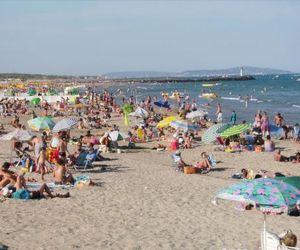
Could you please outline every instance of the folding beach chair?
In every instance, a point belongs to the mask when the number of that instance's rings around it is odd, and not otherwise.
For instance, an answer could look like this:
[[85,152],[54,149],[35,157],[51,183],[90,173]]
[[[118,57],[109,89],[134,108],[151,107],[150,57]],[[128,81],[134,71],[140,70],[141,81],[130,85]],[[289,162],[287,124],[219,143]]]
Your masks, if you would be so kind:
[[99,159],[98,157],[100,152],[100,149],[96,149],[91,153],[85,151],[80,153],[75,162],[74,168],[76,169],[76,170],[89,168],[93,167],[93,162]]
[[261,249],[264,250],[300,250],[300,248],[290,247],[287,246],[282,243],[280,243],[280,237],[274,233],[273,233],[266,231],[262,231],[261,236]]

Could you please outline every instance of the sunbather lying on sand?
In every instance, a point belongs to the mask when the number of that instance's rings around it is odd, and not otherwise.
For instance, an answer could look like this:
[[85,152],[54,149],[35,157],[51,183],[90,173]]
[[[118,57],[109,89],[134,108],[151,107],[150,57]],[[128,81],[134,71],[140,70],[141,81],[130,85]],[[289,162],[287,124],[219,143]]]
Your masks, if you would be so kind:
[[268,171],[264,170],[260,170],[256,171],[251,169],[243,169],[241,170],[242,178],[247,179],[267,178],[272,178],[279,177],[290,176],[292,175],[288,173],[276,172]]
[[290,158],[285,156],[281,155],[281,149],[280,151],[279,149],[275,151],[274,154],[274,160],[277,161],[282,162],[286,162],[290,161]]
[[5,193],[5,196],[10,197],[12,197],[18,199],[39,199],[48,197],[52,198],[57,197],[62,198],[66,198],[70,196],[69,192],[65,194],[58,194],[60,193],[54,194],[53,195],[48,186],[44,183],[38,190],[30,191],[27,188],[25,179],[23,175],[21,175],[17,177],[17,179],[15,185]]

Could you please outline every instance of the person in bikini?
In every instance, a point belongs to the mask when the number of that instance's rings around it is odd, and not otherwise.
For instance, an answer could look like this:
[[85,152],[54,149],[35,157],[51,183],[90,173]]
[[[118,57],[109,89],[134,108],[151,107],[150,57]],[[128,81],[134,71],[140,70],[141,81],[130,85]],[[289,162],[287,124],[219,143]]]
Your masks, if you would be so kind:
[[208,154],[207,156],[206,152],[202,152],[201,155],[202,160],[197,162],[195,166],[196,168],[208,170],[208,171],[210,170],[212,166],[209,160],[208,159]]
[[45,181],[44,180],[44,177],[45,173],[48,173],[48,169],[46,165],[46,148],[47,147],[43,146],[40,151],[37,161],[37,171],[40,171],[41,175],[41,180]]
[[289,161],[289,157],[288,157],[281,155],[281,149],[280,151],[279,149],[275,151],[274,154],[274,160],[276,161],[283,162],[287,162]]
[[10,184],[15,184],[15,183],[17,179],[17,174],[10,170],[9,169],[11,165],[9,162],[4,162],[0,169],[0,189],[1,189],[7,185]]
[[64,160],[60,158],[57,161],[53,172],[54,182],[57,185],[70,184],[74,184],[75,181],[72,175],[72,174],[67,175],[67,169],[65,165],[64,164]]

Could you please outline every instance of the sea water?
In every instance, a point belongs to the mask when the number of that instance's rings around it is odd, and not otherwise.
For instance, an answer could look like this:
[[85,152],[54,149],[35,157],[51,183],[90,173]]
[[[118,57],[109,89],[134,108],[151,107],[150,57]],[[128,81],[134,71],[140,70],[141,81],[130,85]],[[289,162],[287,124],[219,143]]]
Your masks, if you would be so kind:
[[[266,111],[271,121],[277,112],[280,112],[288,124],[300,123],[300,74],[287,74],[283,75],[262,75],[254,76],[256,80],[244,81],[219,81],[217,86],[207,87],[202,86],[203,82],[178,83],[154,83],[148,84],[140,83],[115,87],[111,87],[108,91],[115,92],[117,87],[121,90],[120,95],[128,97],[133,95],[138,102],[145,99],[148,95],[157,97],[157,99],[162,99],[161,93],[164,92],[171,94],[176,90],[189,97],[190,103],[194,98],[199,108],[206,109],[209,113],[209,118],[215,119],[216,106],[218,102],[222,106],[224,122],[229,121],[232,110],[236,111],[238,121],[242,121],[253,122],[255,114],[257,110]],[[219,96],[215,99],[206,99],[201,97],[202,93],[209,93],[207,92],[215,93]],[[177,107],[176,101],[170,99],[171,106]],[[245,100],[247,96],[251,98],[247,106]]]

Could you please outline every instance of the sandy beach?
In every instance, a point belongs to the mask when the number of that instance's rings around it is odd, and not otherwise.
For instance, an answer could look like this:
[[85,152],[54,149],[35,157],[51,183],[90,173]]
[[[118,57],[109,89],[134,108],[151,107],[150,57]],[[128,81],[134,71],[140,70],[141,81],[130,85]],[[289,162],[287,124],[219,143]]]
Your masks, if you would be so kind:
[[[103,153],[112,160],[102,162],[107,166],[107,170],[102,172],[97,168],[86,170],[84,174],[89,175],[98,185],[94,187],[74,188],[69,189],[71,197],[67,199],[52,199],[33,201],[7,200],[1,203],[0,208],[2,225],[0,229],[0,242],[7,245],[12,249],[22,249],[26,248],[37,249],[258,249],[260,245],[260,234],[263,224],[263,216],[260,212],[250,211],[242,212],[236,210],[234,202],[220,201],[218,206],[212,203],[215,194],[220,190],[236,182],[231,176],[243,168],[262,169],[286,172],[296,175],[300,172],[298,164],[274,162],[272,153],[263,153],[247,152],[237,153],[215,152],[213,145],[206,145],[196,144],[194,149],[182,151],[182,158],[189,163],[195,163],[200,157],[201,151],[211,152],[220,163],[209,173],[205,175],[196,174],[192,175],[186,175],[178,172],[172,167],[171,152],[151,150],[157,143],[138,143],[140,149],[128,150],[124,153]],[[292,217],[285,215],[269,215],[267,219],[267,227],[269,231],[280,233],[285,229],[291,229],[296,235],[300,235],[299,222],[299,217]],[[278,146],[285,148],[284,155],[294,154],[298,147],[291,141],[279,141]],[[2,161],[9,156],[9,142],[2,142],[1,155]],[[36,174],[31,173],[30,176],[38,178]]]

